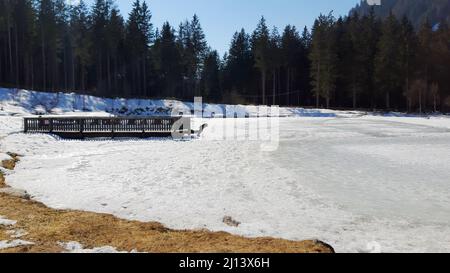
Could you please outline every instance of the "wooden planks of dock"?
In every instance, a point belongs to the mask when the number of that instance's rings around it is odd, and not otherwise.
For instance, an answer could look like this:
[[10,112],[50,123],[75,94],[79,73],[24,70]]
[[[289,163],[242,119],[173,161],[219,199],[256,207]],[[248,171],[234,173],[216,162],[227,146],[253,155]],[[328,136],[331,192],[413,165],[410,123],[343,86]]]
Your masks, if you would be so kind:
[[181,136],[185,134],[191,134],[191,117],[28,117],[24,119],[24,133],[44,133],[53,134],[64,138],[73,139],[96,138],[129,138],[139,138]]

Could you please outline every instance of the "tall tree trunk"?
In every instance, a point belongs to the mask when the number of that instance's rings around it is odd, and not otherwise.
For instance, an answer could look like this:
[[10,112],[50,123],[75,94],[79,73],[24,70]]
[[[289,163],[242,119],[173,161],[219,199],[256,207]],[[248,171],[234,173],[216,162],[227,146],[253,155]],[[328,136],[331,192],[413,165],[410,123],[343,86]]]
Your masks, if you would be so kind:
[[80,63],[80,76],[81,90],[84,92],[86,90],[85,85],[85,78],[84,67],[82,63]]
[[114,81],[114,91],[115,95],[119,95],[118,92],[119,94],[118,89],[119,91],[118,84],[118,79],[117,74],[118,76],[118,70],[117,57],[114,57],[113,60],[114,70],[112,71],[114,71],[113,75]]
[[435,114],[437,111],[437,95],[435,94],[433,94],[434,109]]
[[275,105],[276,103],[276,69],[274,69],[273,72],[273,84],[272,105]]
[[100,51],[99,56],[98,70],[97,81],[97,92],[99,92],[99,94],[103,94],[104,90],[102,89],[103,75],[103,62],[102,64],[103,58],[102,54]]
[[44,91],[46,91],[47,86],[46,85],[47,81],[46,83],[46,61],[45,46],[45,42],[44,31],[42,27],[41,31],[42,35],[41,45],[42,49],[42,69],[43,77],[42,82],[43,80],[43,86],[42,86]]
[[107,85],[108,93],[111,94],[111,67],[110,54],[108,51],[107,60],[107,75],[108,81]]
[[[282,75],[281,71],[281,67],[280,66],[277,70],[277,90],[278,94],[281,94],[282,92],[281,87],[282,89],[281,73]],[[278,105],[279,105],[283,102],[281,102],[281,97],[279,96],[277,97],[278,101]]]
[[[0,52],[0,83],[4,82],[3,81],[3,63],[4,63],[3,59],[3,55],[2,53],[4,52]],[[0,34],[0,41],[4,39],[1,38],[3,38]],[[1,44],[0,47],[1,48],[2,48]]]
[[390,91],[386,92],[386,108],[387,110],[390,109],[390,92],[388,92]]
[[75,60],[74,60],[75,58],[72,50],[71,59],[70,57],[71,61],[71,87],[72,91],[74,91],[76,90],[76,86],[75,71]]
[[58,66],[57,62],[56,49],[54,49],[54,55],[52,55],[53,62],[52,62],[53,64],[51,68],[52,72],[52,91],[56,91],[60,87],[58,73]]
[[290,77],[291,71],[290,67],[287,68],[287,72],[286,89],[287,92],[286,97],[286,105],[289,106],[290,104]]
[[423,91],[422,93],[422,88],[420,88],[419,93],[419,113],[422,113],[423,107],[422,103],[423,104],[422,98],[424,96],[422,95]]
[[[3,57],[1,53],[0,54],[0,83],[2,83],[3,79]],[[1,41],[1,37],[0,39]]]
[[[424,109],[428,108],[427,107],[427,99],[426,99],[429,93],[429,77],[428,72],[429,74],[429,67],[427,63],[426,68],[426,78],[425,82],[426,86],[424,99],[425,100],[424,105]],[[423,108],[422,110],[421,108],[421,114],[422,112]]]
[[320,62],[318,62],[317,75],[317,83],[315,95],[316,95],[316,108],[319,108],[320,99],[319,95],[321,90],[320,91],[321,81],[320,83],[321,77],[321,67]]
[[18,40],[17,25],[15,25],[15,30],[14,28],[15,36],[15,75],[16,87],[20,87],[20,79],[19,81],[20,74],[19,67],[19,63]]
[[124,96],[128,93],[128,89],[127,82],[125,79],[127,78],[126,75],[127,71],[125,65],[122,65],[122,73],[123,77],[122,82],[122,94],[124,94]]
[[9,14],[7,20],[8,38],[8,43],[9,61],[9,81],[12,81],[13,65],[12,48],[11,34],[11,30],[9,18]]
[[31,71],[31,88],[33,91],[35,86],[34,79],[34,61],[33,54],[30,54]]
[[266,71],[264,68],[262,71],[262,105],[266,105]]
[[63,58],[63,62],[64,76],[64,89],[67,93],[68,89],[68,71],[67,58],[68,60],[67,53],[67,48],[64,44]]
[[146,57],[144,53],[143,62],[143,96],[146,97],[148,96],[147,89],[147,79],[146,62]]
[[[407,58],[406,67],[406,94],[409,94],[410,83],[409,68],[410,70],[409,65],[410,67],[409,62],[409,58]],[[409,56],[409,45],[407,45],[407,56]],[[410,112],[410,108],[408,104],[408,109]]]

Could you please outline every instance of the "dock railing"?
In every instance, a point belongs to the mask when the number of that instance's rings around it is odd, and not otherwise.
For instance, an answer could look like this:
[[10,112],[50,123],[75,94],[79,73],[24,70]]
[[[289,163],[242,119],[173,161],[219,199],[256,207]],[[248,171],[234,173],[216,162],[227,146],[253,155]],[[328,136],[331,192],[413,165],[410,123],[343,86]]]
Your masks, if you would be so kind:
[[29,117],[24,118],[24,133],[48,133],[70,138],[91,137],[138,137],[161,136],[169,136],[174,133],[183,134],[191,134],[190,117]]

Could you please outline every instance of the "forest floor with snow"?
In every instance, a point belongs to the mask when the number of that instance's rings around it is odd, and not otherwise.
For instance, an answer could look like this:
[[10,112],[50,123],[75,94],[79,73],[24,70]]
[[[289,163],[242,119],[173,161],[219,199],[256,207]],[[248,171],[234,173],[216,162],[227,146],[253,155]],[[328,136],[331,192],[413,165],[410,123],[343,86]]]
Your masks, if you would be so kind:
[[[10,107],[0,119],[0,151],[16,152],[22,156],[14,171],[6,171],[8,186],[26,190],[32,199],[54,209],[85,211],[110,214],[125,220],[113,221],[155,221],[175,230],[210,230],[214,232],[224,232],[247,237],[272,237],[295,241],[307,239],[317,239],[329,243],[339,252],[450,252],[450,167],[450,117],[442,115],[422,117],[398,114],[380,115],[368,113],[293,109],[281,109],[290,116],[279,120],[280,127],[278,149],[266,151],[262,148],[263,141],[246,139],[247,129],[259,124],[262,119],[207,119],[208,127],[201,138],[181,141],[167,139],[67,141],[47,135],[26,135],[21,133],[22,119],[12,115]],[[131,251],[130,246],[123,248],[104,239],[100,245],[78,240],[89,247],[108,245]],[[222,220],[227,215],[241,223],[237,226],[229,226]],[[234,128],[234,138],[221,139],[226,128]],[[76,241],[81,238],[61,238],[63,242]],[[244,107],[243,111],[252,111]]]

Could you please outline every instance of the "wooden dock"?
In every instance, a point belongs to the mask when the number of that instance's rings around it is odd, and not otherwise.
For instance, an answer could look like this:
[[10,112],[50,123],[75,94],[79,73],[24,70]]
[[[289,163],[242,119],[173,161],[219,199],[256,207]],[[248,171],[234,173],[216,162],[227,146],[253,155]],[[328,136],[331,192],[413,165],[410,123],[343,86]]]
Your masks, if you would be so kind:
[[24,118],[24,133],[44,133],[51,134],[70,139],[99,138],[142,138],[180,136],[184,134],[191,134],[191,119],[188,117],[35,117],[31,118]]

